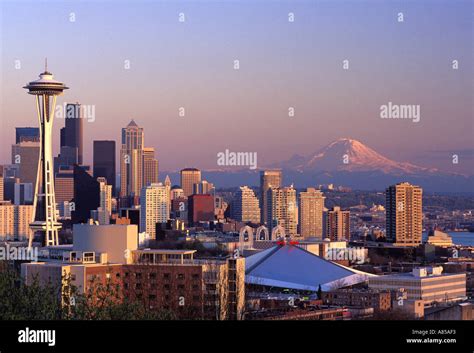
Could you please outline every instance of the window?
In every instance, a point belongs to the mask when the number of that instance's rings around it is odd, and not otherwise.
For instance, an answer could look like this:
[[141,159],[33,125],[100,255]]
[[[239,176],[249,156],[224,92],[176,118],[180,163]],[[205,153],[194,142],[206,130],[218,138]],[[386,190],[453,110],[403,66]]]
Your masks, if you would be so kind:
[[192,277],[193,280],[198,280],[199,278],[199,274],[193,274]]
[[156,273],[150,273],[149,276],[150,279],[155,279],[156,277]]
[[142,284],[140,283],[136,283],[135,286],[136,289],[142,289]]
[[177,275],[178,280],[184,280],[185,278],[185,274],[180,273],[180,274]]
[[165,290],[169,290],[170,289],[170,285],[168,284],[166,284],[163,286]]
[[170,279],[170,273],[164,273],[163,278],[166,279]]
[[193,285],[192,288],[194,291],[199,290],[199,286],[197,285]]
[[154,294],[150,294],[149,296],[149,300],[156,300],[156,295]]
[[177,288],[181,290],[185,289],[185,285],[181,284],[176,287],[179,287]]

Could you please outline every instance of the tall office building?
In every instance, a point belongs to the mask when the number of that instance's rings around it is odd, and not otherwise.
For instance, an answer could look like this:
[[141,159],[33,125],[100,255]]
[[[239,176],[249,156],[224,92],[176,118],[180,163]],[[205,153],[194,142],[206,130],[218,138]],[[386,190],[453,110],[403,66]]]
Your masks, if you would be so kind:
[[70,167],[61,167],[59,171],[56,173],[55,180],[55,186],[56,202],[58,203],[71,202],[74,197],[74,171],[73,167],[69,166]]
[[417,245],[421,243],[422,239],[422,188],[410,184],[405,182],[388,187],[386,190],[386,234],[387,240],[402,245]]
[[273,227],[280,225],[284,227],[287,236],[297,236],[298,210],[296,202],[296,191],[292,186],[288,187],[276,188],[272,187],[266,191],[267,199],[267,205],[268,207],[267,214],[269,225]]
[[181,187],[184,191],[184,195],[187,197],[193,194],[194,192],[194,184],[200,183],[201,181],[201,172],[199,169],[193,168],[186,168],[180,171],[181,181]]
[[81,106],[78,102],[74,104],[66,104],[66,110],[64,115],[65,121],[65,125],[60,131],[60,147],[68,147],[71,149],[76,149],[77,157],[77,161],[72,164],[76,164],[83,165],[83,120]]
[[213,195],[215,190],[214,185],[214,184],[209,182],[205,180],[202,180],[202,181],[193,185],[193,194],[211,194]]
[[0,202],[4,200],[4,177],[3,166],[0,166]]
[[97,181],[99,184],[99,207],[95,210],[91,210],[91,218],[99,223],[99,224],[104,225],[110,224],[110,219],[112,212],[112,186],[107,184],[106,178],[102,177],[98,177]]
[[199,222],[207,222],[214,221],[215,217],[214,213],[215,209],[214,196],[207,194],[193,194],[188,199],[188,221],[190,225],[194,225]]
[[152,184],[158,183],[158,174],[159,170],[158,161],[155,157],[155,152],[154,148],[148,147],[143,148],[143,186],[145,187]]
[[16,136],[15,143],[18,144],[21,142],[39,142],[40,140],[40,133],[39,128],[35,127],[18,127],[14,130],[16,130]]
[[268,208],[267,199],[268,201],[267,191],[272,187],[277,188],[281,187],[282,183],[282,174],[281,170],[266,170],[260,172],[260,196],[261,218],[261,222],[268,225],[269,223],[268,212]]
[[330,239],[332,241],[339,241],[343,240],[350,241],[350,211],[343,211],[338,207],[334,207],[327,212],[325,226],[326,228],[325,233],[325,237]]
[[143,128],[139,127],[133,119],[126,127],[122,129],[122,141],[120,165],[121,180],[120,195],[122,197],[133,196],[138,197],[142,188],[143,182],[143,163],[144,141],[144,135]]
[[146,232],[152,239],[156,239],[156,231],[157,223],[165,223],[168,221],[170,212],[168,198],[170,197],[166,186],[161,183],[155,183],[143,188],[140,197],[140,232]]
[[90,218],[92,210],[96,210],[100,205],[100,189],[99,182],[93,177],[89,166],[84,166],[74,165],[74,210],[71,211],[72,224],[81,223],[87,223]]
[[253,190],[247,186],[240,187],[231,203],[231,216],[234,220],[242,222],[251,222],[256,224],[260,224],[260,212],[259,201],[255,194]]
[[37,176],[38,168],[38,161],[40,150],[40,142],[36,141],[22,141],[12,146],[12,154],[11,158],[12,164],[18,165],[18,176],[22,183],[31,183],[35,185]]
[[32,183],[18,183],[14,184],[14,204],[17,205],[32,205],[33,203],[34,188]]
[[324,202],[325,198],[322,192],[314,188],[307,188],[307,190],[299,193],[299,206],[298,210],[299,216],[299,234],[303,237],[314,237],[322,239],[323,233],[323,220]]
[[112,186],[112,192],[114,196],[116,192],[116,146],[115,141],[99,140],[93,142],[93,174],[94,178],[104,177],[106,180],[108,185]]

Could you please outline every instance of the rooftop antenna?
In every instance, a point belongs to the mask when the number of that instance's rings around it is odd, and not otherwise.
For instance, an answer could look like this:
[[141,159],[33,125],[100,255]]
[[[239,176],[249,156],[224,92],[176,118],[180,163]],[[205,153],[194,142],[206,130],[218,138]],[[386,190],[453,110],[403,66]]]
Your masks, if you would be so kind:
[[47,56],[45,59],[45,72],[47,72]]

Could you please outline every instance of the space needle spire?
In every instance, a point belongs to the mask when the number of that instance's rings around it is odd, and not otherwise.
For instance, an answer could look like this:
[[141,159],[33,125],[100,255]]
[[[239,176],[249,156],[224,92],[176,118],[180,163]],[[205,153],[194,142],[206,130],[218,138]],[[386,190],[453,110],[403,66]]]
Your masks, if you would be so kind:
[[33,238],[35,233],[42,233],[44,236],[44,242],[46,246],[51,246],[58,245],[58,232],[61,228],[61,224],[57,220],[54,186],[52,147],[52,130],[56,101],[56,97],[62,94],[64,89],[69,89],[63,83],[53,79],[53,75],[47,69],[47,57],[45,60],[45,71],[39,75],[40,78],[27,84],[24,88],[29,90],[29,94],[36,96],[37,115],[38,115],[40,131],[40,149],[36,182],[33,206],[33,220],[30,224],[33,234],[29,239],[29,247],[31,247]]

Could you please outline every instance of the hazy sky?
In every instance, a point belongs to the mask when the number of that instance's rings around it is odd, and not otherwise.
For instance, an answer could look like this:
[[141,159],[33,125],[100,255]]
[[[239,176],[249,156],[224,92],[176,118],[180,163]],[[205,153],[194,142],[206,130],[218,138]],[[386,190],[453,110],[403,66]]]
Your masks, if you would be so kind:
[[[120,145],[120,131],[132,118],[145,129],[145,144],[156,149],[162,171],[189,166],[216,169],[216,154],[223,150],[257,152],[259,166],[287,158],[296,153],[306,155],[341,137],[351,137],[359,140],[390,158],[456,171],[472,172],[474,151],[473,2],[468,0],[390,1],[125,1],[121,2],[101,1],[16,1],[1,1],[0,164],[9,162],[15,126],[37,126],[34,98],[21,88],[43,70],[44,57],[48,57],[49,71],[71,88],[57,102],[78,102],[95,106],[95,121],[84,123],[85,163],[92,162],[92,140],[97,139],[115,139]],[[379,118],[380,105],[390,102],[397,104],[416,104],[421,106],[421,122]],[[59,142],[59,129],[65,122],[57,119],[55,123],[55,155]],[[459,166],[451,165],[453,152],[461,156]],[[288,117],[288,107],[295,107],[295,117]],[[459,60],[459,70],[452,70],[453,59]],[[403,12],[404,23],[397,22],[398,12]],[[185,117],[179,117],[177,110],[185,107]],[[234,70],[234,60],[240,60],[240,70]],[[349,70],[343,70],[344,59],[349,60]],[[288,12],[294,13],[294,22],[288,22]],[[185,13],[185,23],[179,22],[179,13]],[[130,60],[130,70],[124,69],[124,60]],[[22,68],[14,68],[18,59]],[[70,22],[72,12],[76,21]]]

